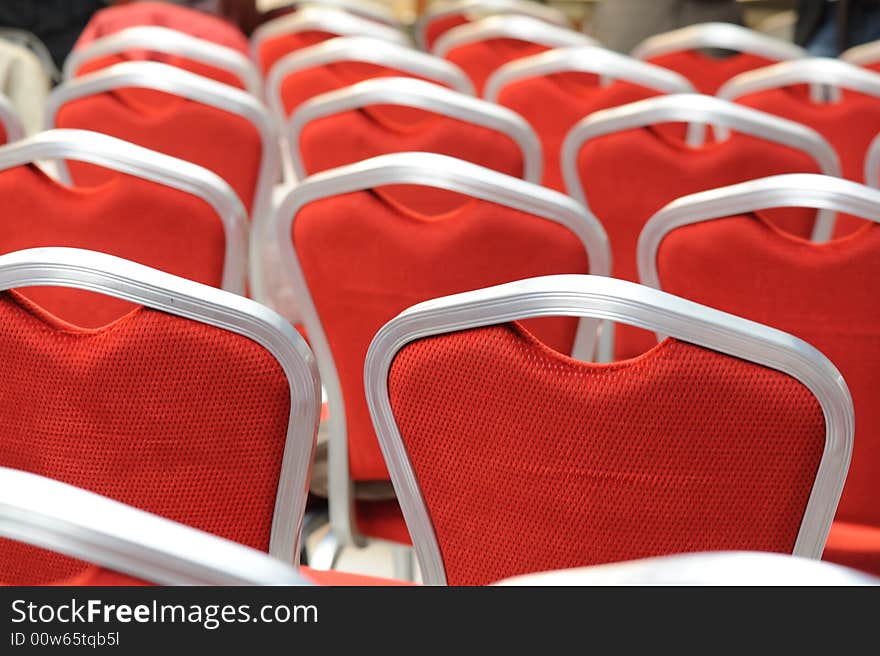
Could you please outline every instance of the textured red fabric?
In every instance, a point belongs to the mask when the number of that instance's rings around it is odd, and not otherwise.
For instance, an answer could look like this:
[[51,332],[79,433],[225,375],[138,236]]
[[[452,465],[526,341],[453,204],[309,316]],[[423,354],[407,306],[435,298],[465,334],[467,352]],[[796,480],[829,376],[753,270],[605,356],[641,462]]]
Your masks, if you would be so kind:
[[355,586],[359,587],[368,586],[372,587],[379,586],[391,586],[395,587],[404,586],[411,586],[415,584],[399,580],[382,578],[359,574],[333,570],[327,571],[316,570],[306,567],[300,568],[302,574],[316,584],[322,586]]
[[496,69],[505,64],[518,59],[546,51],[549,47],[535,43],[509,38],[496,38],[461,45],[453,48],[446,52],[444,58],[460,67],[471,80],[478,96],[482,96],[486,80]]
[[[250,339],[221,329],[140,307],[103,330],[79,330],[46,314],[12,291],[0,294],[0,359],[5,363],[0,376],[0,465],[52,478],[262,550],[267,551],[282,456],[290,413],[290,389],[285,375],[274,357]],[[82,563],[17,543],[0,540],[0,581],[43,583],[79,573]]]
[[776,63],[775,61],[747,53],[738,53],[725,57],[714,57],[698,50],[685,50],[659,56],[646,60],[651,63],[675,71],[691,81],[699,93],[714,95],[724,82],[741,73],[760,68]]
[[482,584],[519,574],[694,551],[739,550],[791,552],[824,448],[825,428],[821,409],[809,390],[785,374],[672,339],[632,361],[600,365],[575,361],[546,347],[515,323],[416,340],[397,353],[388,378],[392,409],[436,534],[449,584]]
[[431,112],[408,107],[388,105],[375,105],[369,107],[342,112],[311,121],[302,130],[299,141],[300,154],[306,171],[310,174],[387,153],[412,151],[437,153],[459,158],[517,177],[523,177],[524,167],[522,152],[513,140],[498,131]]
[[145,51],[141,50],[94,58],[84,63],[75,73],[77,77],[101,70],[115,64],[131,61],[152,61],[174,66],[237,88],[244,89],[244,84],[238,76],[227,70],[182,57],[165,53]]
[[247,38],[235,25],[217,16],[193,9],[163,2],[137,2],[105,8],[94,14],[74,45],[75,50],[86,46],[97,39],[131,27],[140,26],[156,26],[169,28],[234,49],[248,57],[249,49]]
[[[390,199],[381,190],[350,193],[306,205],[295,219],[292,236],[302,269],[334,358],[345,403],[351,476],[356,480],[387,480],[388,474],[370,420],[363,389],[363,367],[368,345],[381,326],[407,307],[424,300],[534,276],[562,273],[587,273],[588,261],[580,241],[567,229],[551,221],[473,198],[439,218],[425,217]],[[549,319],[532,325],[544,339],[560,350],[570,351],[576,326],[572,319]]]
[[280,95],[285,114],[287,117],[304,102],[318,95],[343,88],[368,79],[387,77],[412,77],[439,84],[438,81],[415,76],[403,71],[366,62],[348,61],[341,61],[300,70],[291,73],[282,80],[280,87]]
[[[257,128],[245,118],[217,108],[163,92],[140,88],[125,89],[91,95],[65,104],[57,112],[55,127],[84,129],[105,133],[200,165],[216,173],[230,185],[248,209],[252,209],[262,153],[262,142]],[[113,173],[93,165],[70,161],[69,166],[72,178],[79,185],[93,185],[105,182]]]
[[880,527],[855,524],[835,521],[832,526],[825,548],[823,559],[880,576]]
[[279,35],[263,40],[258,49],[259,66],[264,76],[266,75],[275,63],[284,56],[299,49],[314,45],[340,35],[321,31],[309,30]]
[[785,234],[757,217],[739,216],[705,222],[676,229],[665,238],[658,251],[657,262],[661,285],[666,291],[782,329],[809,342],[829,358],[841,372],[853,397],[856,427],[853,456],[836,519],[880,527],[880,396],[880,306],[873,282],[880,273],[880,225],[870,224],[850,236],[817,245]]
[[[864,162],[870,143],[880,130],[880,98],[842,89],[842,101],[837,103],[816,103],[810,100],[807,85],[799,85],[793,87],[768,90],[736,98],[736,102],[787,118],[811,127],[822,135],[836,150],[840,159],[843,177],[858,182],[864,182]],[[864,221],[844,214],[838,220],[835,235],[840,236],[848,234],[864,225]]]
[[447,31],[455,27],[471,22],[464,14],[459,13],[457,14],[450,14],[443,17],[432,20],[425,31],[426,50],[431,51],[436,41]]
[[412,541],[400,508],[396,499],[376,501],[368,501],[355,499],[355,511],[357,527],[361,534],[401,544],[411,545]]
[[80,563],[82,569],[69,576],[49,581],[42,581],[38,583],[30,583],[26,579],[15,583],[8,583],[0,580],[0,587],[11,585],[35,585],[73,587],[115,586],[150,586],[154,584],[120,573],[97,566],[85,563]]
[[[216,287],[221,286],[225,251],[225,237],[221,219],[209,204],[193,195],[133,176],[117,174],[99,187],[77,188],[59,184],[32,164],[0,171],[0,197],[4,198],[4,214],[7,228],[0,236],[0,253],[45,246],[62,246],[82,248],[108,253]],[[22,293],[56,316],[79,326],[94,328],[106,325],[130,311],[135,306],[126,301],[86,291],[56,287],[25,288]]]
[[497,102],[515,111],[528,121],[541,140],[544,159],[544,174],[542,184],[560,191],[565,191],[560,166],[561,144],[571,128],[581,119],[594,112],[659,95],[658,91],[625,82],[617,81],[602,88],[596,75],[585,73],[568,72],[519,80],[505,86],[497,98]]
[[[650,128],[641,128],[609,134],[586,142],[577,159],[579,175],[590,208],[606,229],[610,240],[613,258],[613,276],[637,282],[636,249],[639,234],[649,218],[668,203],[688,194],[775,174],[803,172],[819,173],[818,167],[808,155],[784,146],[741,134],[734,134],[725,142],[709,142],[701,148],[689,148],[682,140],[671,137],[667,131]],[[635,356],[657,342],[652,333],[621,324],[616,332],[616,358],[621,359]],[[766,212],[773,221],[796,234],[808,236],[814,224],[815,211],[783,209]]]

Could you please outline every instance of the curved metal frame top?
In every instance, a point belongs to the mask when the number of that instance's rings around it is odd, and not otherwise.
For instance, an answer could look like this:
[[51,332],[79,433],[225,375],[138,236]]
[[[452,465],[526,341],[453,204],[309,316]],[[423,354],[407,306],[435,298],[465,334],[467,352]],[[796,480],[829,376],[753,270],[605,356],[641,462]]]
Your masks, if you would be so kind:
[[620,322],[667,334],[677,339],[776,369],[796,378],[814,394],[822,407],[826,424],[826,444],[792,554],[816,559],[821,556],[845,479],[852,450],[854,423],[853,405],[844,380],[832,363],[813,347],[789,334],[635,283],[607,277],[562,275],[529,279],[421,303],[401,313],[378,332],[369,349],[365,366],[365,386],[370,412],[415,549],[424,581],[428,584],[445,584],[446,578],[441,552],[420,488],[395,421],[388,393],[388,375],[393,358],[406,344],[423,337],[539,316],[584,316]]
[[286,134],[291,159],[296,176],[301,180],[307,175],[299,147],[301,132],[308,123],[327,116],[378,104],[390,104],[417,108],[490,129],[506,135],[517,145],[523,156],[523,179],[540,184],[543,166],[543,157],[540,141],[531,126],[519,115],[508,108],[431,83],[412,78],[387,77],[369,79],[344,88],[318,95],[305,102],[288,119]]
[[259,65],[259,54],[262,43],[268,39],[305,31],[319,31],[344,36],[366,36],[391,41],[403,46],[411,45],[409,38],[404,32],[394,27],[365,18],[331,6],[307,5],[293,13],[284,14],[261,25],[255,29],[250,39],[252,60]]
[[474,95],[474,89],[470,80],[458,67],[446,60],[403,46],[388,41],[367,37],[352,36],[333,38],[318,44],[292,52],[277,61],[270,70],[266,82],[266,95],[270,108],[276,117],[286,117],[281,96],[281,85],[288,75],[302,70],[334,63],[349,61],[369,63],[390,68],[435,81],[467,95]]
[[771,89],[800,84],[827,87],[835,91],[830,100],[834,102],[839,101],[839,89],[844,88],[868,95],[880,97],[880,74],[843,61],[827,58],[805,58],[782,62],[736,75],[721,86],[716,95],[720,98],[734,100],[745,95]]
[[878,134],[871,142],[868,148],[865,161],[864,173],[866,185],[875,188],[880,188],[880,134]]
[[756,55],[770,60],[781,61],[804,57],[808,54],[804,49],[796,45],[732,23],[708,22],[685,27],[649,37],[637,45],[632,52],[633,57],[644,60],[674,52],[712,48],[732,50]]
[[45,160],[71,159],[89,163],[176,189],[200,198],[213,208],[222,222],[226,241],[221,288],[243,296],[246,291],[248,229],[245,209],[237,196],[227,183],[214,173],[200,166],[100,133],[83,130],[56,129],[41,132],[20,141],[0,147],[0,171]]
[[454,48],[473,43],[492,39],[507,38],[530,42],[553,48],[589,45],[599,45],[596,40],[580,32],[565,27],[561,27],[533,17],[515,14],[491,16],[455,27],[445,32],[435,43],[431,51],[435,56],[444,57]]
[[686,585],[765,586],[769,585],[800,586],[880,585],[880,579],[860,571],[825,561],[769,552],[728,551],[724,552],[699,552],[656,557],[616,563],[530,574],[510,578],[493,584],[505,586],[573,586],[644,585]]
[[662,241],[671,231],[686,225],[778,207],[799,207],[820,208],[851,214],[880,224],[880,191],[837,177],[813,174],[782,174],[758,179],[689,195],[671,202],[650,218],[640,234],[637,251],[637,260],[640,279],[644,284],[661,289],[656,260],[657,252]]
[[61,80],[61,75],[49,50],[36,34],[27,30],[10,27],[0,27],[0,38],[20,46],[36,59],[47,76],[51,81],[55,82]]
[[284,6],[297,8],[317,5],[321,7],[335,8],[397,28],[401,27],[400,21],[396,19],[391,8],[382,2],[371,0],[320,0],[316,3],[315,0],[295,0],[291,2],[285,2]]
[[846,50],[837,57],[848,63],[858,66],[867,66],[880,63],[880,40],[854,46]]
[[486,81],[483,98],[496,103],[502,88],[513,82],[565,72],[580,72],[598,74],[603,85],[617,79],[666,93],[692,93],[696,90],[685,77],[673,71],[614,52],[605,48],[594,46],[581,46],[551,50],[510,62],[498,68]]
[[18,115],[11,103],[1,92],[0,95],[0,122],[6,134],[6,143],[14,142],[20,139],[24,136],[24,128]]
[[415,23],[415,33],[417,44],[424,50],[428,50],[426,34],[431,23],[447,16],[458,14],[473,14],[488,15],[509,14],[530,16],[548,23],[565,27],[569,27],[569,21],[563,12],[550,6],[526,0],[449,0],[445,2],[432,2]]
[[47,247],[24,250],[0,255],[0,290],[39,286],[70,287],[105,294],[239,334],[259,344],[275,358],[287,377],[290,388],[290,411],[270,534],[269,554],[288,563],[299,555],[299,544],[321,404],[320,384],[314,356],[302,337],[286,320],[268,308],[249,299],[104,253],[72,248]]
[[[563,225],[578,237],[588,255],[591,274],[610,275],[611,258],[607,237],[602,226],[587,210],[565,195],[462,160],[431,153],[396,153],[376,157],[311,176],[287,193],[276,208],[271,232],[280,246],[281,264],[289,279],[300,307],[311,345],[315,352],[330,410],[327,422],[329,439],[329,497],[331,522],[338,537],[343,543],[360,544],[351,516],[347,432],[343,397],[333,355],[290,236],[297,216],[302,207],[318,200],[355,191],[395,184],[414,184],[449,190],[539,216]],[[594,322],[581,321],[573,349],[574,357],[587,358],[594,348],[596,326]],[[600,348],[608,349],[600,339]]]
[[233,74],[243,83],[246,90],[258,97],[261,93],[261,78],[259,72],[249,59],[234,49],[169,28],[145,25],[127,28],[98,39],[81,48],[71,51],[64,63],[63,74],[65,79],[73,78],[82,65],[99,57],[121,54],[131,50],[146,50],[179,56],[224,70]]
[[[820,134],[811,128],[789,120],[714,97],[700,94],[674,94],[651,98],[610,109],[596,112],[578,122],[569,132],[564,141],[561,152],[562,172],[568,194],[589,207],[577,167],[578,153],[587,141],[615,132],[667,122],[687,122],[713,125],[719,138],[721,130],[732,130],[784,145],[808,154],[818,165],[823,174],[834,176],[840,176],[840,163],[836,153]],[[833,232],[836,214],[829,211],[819,211],[812,237],[813,241],[827,241]]]
[[[164,92],[235,114],[249,121],[259,133],[261,142],[261,158],[252,208],[247,208],[254,224],[258,224],[271,210],[273,188],[280,175],[280,151],[277,131],[268,109],[262,103],[247,92],[166,64],[142,61],[120,63],[92,73],[66,81],[51,91],[46,101],[44,120],[45,129],[53,129],[59,108],[66,103],[85,97],[130,87],[146,88]],[[249,253],[250,284],[252,292],[258,296],[263,293],[263,273],[259,263],[259,253],[255,251],[255,239],[251,239]],[[69,183],[71,178],[62,160],[57,162],[59,175],[63,181]]]
[[294,568],[260,551],[132,507],[83,489],[31,473],[0,467],[0,536],[56,552],[160,585],[311,585]]

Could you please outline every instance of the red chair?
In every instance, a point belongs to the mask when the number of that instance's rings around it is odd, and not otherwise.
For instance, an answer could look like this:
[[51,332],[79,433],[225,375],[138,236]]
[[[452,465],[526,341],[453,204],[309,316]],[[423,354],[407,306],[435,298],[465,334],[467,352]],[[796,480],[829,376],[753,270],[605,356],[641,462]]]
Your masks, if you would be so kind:
[[821,58],[786,62],[738,76],[732,79],[719,90],[718,95],[723,98],[804,124],[819,132],[835,149],[840,157],[843,177],[862,183],[864,162],[869,144],[880,130],[880,74],[869,71],[841,61]]
[[208,13],[166,2],[147,2],[139,1],[105,8],[95,13],[80,35],[74,47],[74,51],[89,46],[96,41],[132,27],[150,26],[167,28],[232,49],[246,56],[248,52],[247,38],[233,23]]
[[372,78],[405,76],[436,83],[462,93],[473,94],[473,87],[462,71],[447,61],[392,42],[366,37],[338,37],[285,55],[272,68],[266,82],[268,103],[275,116],[286,118],[304,102],[318,95],[339,89]]
[[[852,402],[838,371],[821,353],[791,335],[626,281],[594,276],[548,276],[433,300],[407,309],[381,329],[369,347],[364,377],[370,413],[414,544],[424,581],[430,584],[480,584],[526,573],[697,551],[742,550],[787,553],[814,559],[820,557],[847,471],[853,428]],[[518,322],[540,316],[605,318],[610,316],[671,336],[650,352],[628,363],[596,364],[575,361]]]
[[[856,436],[851,466],[825,553],[825,559],[880,574],[880,400],[880,303],[870,283],[880,272],[880,192],[841,179],[812,175],[789,175],[766,178],[682,198],[662,209],[648,222],[639,243],[640,274],[645,283],[783,329],[815,345],[837,366],[852,392],[856,414]],[[763,209],[781,206],[817,207],[857,214],[870,222],[853,235],[822,244],[812,244],[779,231],[760,216]]]
[[490,15],[523,15],[542,20],[548,23],[565,27],[569,26],[569,21],[563,12],[553,7],[526,0],[448,0],[430,3],[415,24],[416,41],[423,50],[430,51],[439,37],[450,29]]
[[[610,265],[603,229],[582,207],[564,195],[466,162],[428,153],[396,153],[311,176],[284,196],[273,217],[273,232],[280,245],[283,270],[300,305],[310,342],[316,353],[329,407],[327,423],[330,520],[339,545],[363,545],[363,536],[407,543],[410,538],[395,501],[358,501],[352,506],[352,490],[366,482],[389,481],[386,466],[372,429],[363,392],[363,364],[369,342],[382,324],[408,305],[440,295],[551,272],[607,272]],[[537,321],[530,327],[560,350],[588,359],[594,350],[595,324],[565,320]],[[417,205],[423,193],[445,191],[447,203],[441,213],[424,210]]]
[[880,73],[880,41],[873,41],[868,43],[855,46],[850,48],[839,55],[839,59],[854,65],[858,66]]
[[[47,100],[45,127],[79,128],[102,132],[199,165],[217,174],[231,186],[243,203],[253,221],[259,223],[270,208],[272,188],[280,178],[280,151],[274,123],[268,111],[257,99],[245,92],[175,67],[154,62],[125,62],[94,73],[67,81],[54,89]],[[75,183],[85,185],[104,184],[109,174],[99,167],[74,162],[68,167],[60,167]],[[251,291],[256,294],[263,288],[259,260],[251,257]]]
[[409,45],[409,39],[403,31],[391,26],[355,15],[331,6],[307,5],[293,13],[289,13],[263,23],[253,33],[251,39],[251,58],[257,64],[264,76],[268,74],[275,63],[285,55],[300,49],[314,45],[338,36],[364,36],[391,41],[400,45]]
[[379,0],[321,0],[319,4],[311,0],[294,0],[290,2],[285,1],[283,5],[270,9],[262,15],[262,20],[272,20],[286,14],[292,13],[317,4],[322,7],[327,7],[342,10],[348,13],[400,29],[404,28],[396,17],[390,5]]
[[[4,198],[4,229],[0,242],[0,254],[40,246],[66,246],[91,249],[122,257],[186,278],[241,294],[245,292],[247,252],[246,212],[230,187],[213,173],[195,165],[97,133],[73,130],[50,130],[0,148],[0,197]],[[81,327],[100,328],[131,312],[131,303],[101,295],[55,287],[40,287],[25,291],[25,296],[56,316]],[[103,186],[86,188],[66,186],[46,174],[35,162],[62,158],[94,164],[114,174]]]
[[295,175],[300,179],[317,172],[387,153],[409,151],[435,152],[460,158],[536,183],[540,181],[542,161],[540,142],[528,124],[519,116],[506,108],[426,82],[409,78],[382,78],[368,80],[312,98],[297,109],[287,123],[286,136]]
[[24,129],[18,116],[12,104],[0,93],[0,145],[21,139],[24,134]]
[[484,98],[510,108],[525,118],[540,137],[544,156],[544,174],[542,184],[564,192],[564,185],[560,168],[560,152],[563,138],[577,121],[598,110],[617,106],[665,93],[686,93],[694,90],[686,79],[668,70],[638,61],[602,48],[585,46],[553,50],[514,61],[497,69],[485,84]]
[[[296,331],[274,312],[245,298],[102,253],[68,248],[41,248],[0,255],[0,354],[6,366],[0,382],[2,435],[0,439],[0,465],[51,478],[263,551],[291,563],[299,555],[299,540],[320,407],[320,387],[311,351]],[[85,289],[143,305],[107,327],[97,330],[78,329],[31,304],[16,289],[47,285]],[[43,558],[47,579],[71,574],[70,565]],[[10,549],[0,551],[12,568],[16,559]]]
[[430,52],[455,64],[467,74],[479,95],[483,94],[485,82],[493,72],[504,64],[554,48],[591,45],[597,45],[596,41],[580,32],[550,24],[539,19],[518,15],[492,16],[456,27],[444,33],[433,46]]
[[261,81],[259,72],[247,56],[238,50],[196,37],[174,29],[146,25],[126,28],[80,45],[69,54],[64,64],[64,76],[68,79],[100,70],[121,62],[146,60],[169,64],[238,88],[246,90],[257,96],[261,96]]
[[[632,281],[637,281],[636,247],[639,234],[649,217],[670,201],[687,194],[771,174],[797,172],[821,172],[833,175],[840,171],[835,152],[815,131],[793,122],[704,95],[680,94],[657,97],[595,113],[574,125],[562,147],[562,170],[569,195],[588,206],[608,232],[614,257],[613,276]],[[772,220],[789,231],[820,241],[830,237],[834,217],[823,212],[817,222],[813,214],[804,210],[774,212]],[[711,124],[716,133],[723,127],[734,132],[724,140],[692,145],[655,126],[682,122]],[[657,343],[651,334],[623,325],[616,335],[616,359],[633,358]]]
[[[715,94],[719,87],[729,79],[741,73],[766,66],[777,62],[805,57],[807,53],[798,46],[734,24],[726,23],[705,23],[690,26],[648,38],[633,49],[632,56],[677,72],[691,81],[700,93]],[[715,56],[704,51],[710,49],[734,51],[731,56]]]
[[132,507],[82,489],[44,477],[0,466],[0,542],[4,547],[0,560],[0,584],[81,586],[212,585],[238,586],[279,585],[397,585],[401,582],[337,572],[317,572],[305,567],[297,568],[257,550]]

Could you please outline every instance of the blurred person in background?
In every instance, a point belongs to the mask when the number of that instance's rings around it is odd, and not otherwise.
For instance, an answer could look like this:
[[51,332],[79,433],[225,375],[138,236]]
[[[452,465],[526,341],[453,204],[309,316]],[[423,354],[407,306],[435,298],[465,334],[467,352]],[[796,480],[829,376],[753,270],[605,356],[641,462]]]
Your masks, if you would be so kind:
[[640,42],[650,36],[696,23],[709,22],[728,22],[743,24],[743,10],[741,4],[734,0],[604,0],[598,3],[589,26],[589,33],[598,37],[605,46],[627,54]]
[[835,57],[849,47],[880,39],[880,0],[798,0],[798,17],[795,29],[795,41],[809,51],[812,56]]

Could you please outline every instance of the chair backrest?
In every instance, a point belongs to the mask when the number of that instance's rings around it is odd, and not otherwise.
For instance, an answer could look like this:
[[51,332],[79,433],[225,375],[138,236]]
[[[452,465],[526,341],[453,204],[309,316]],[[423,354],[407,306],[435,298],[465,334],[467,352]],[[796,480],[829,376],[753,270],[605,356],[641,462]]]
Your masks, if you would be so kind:
[[502,66],[493,73],[485,85],[484,98],[512,109],[528,121],[541,140],[544,157],[543,185],[562,191],[564,187],[559,162],[562,141],[572,126],[579,120],[596,111],[625,104],[664,93],[689,93],[694,89],[687,80],[674,72],[621,55],[609,50],[592,46],[557,49],[517,60]]
[[[877,502],[880,476],[880,303],[868,281],[880,274],[880,192],[845,180],[815,175],[786,175],[751,181],[682,198],[662,209],[647,223],[639,243],[639,272],[644,283],[787,331],[817,346],[841,371],[853,395],[856,412],[856,439],[852,462],[838,513],[839,520],[880,526],[880,506]],[[781,206],[817,207],[850,213],[865,218],[869,223],[855,234],[823,244],[812,244],[780,232],[761,218],[758,211]]]
[[851,568],[822,561],[769,552],[735,551],[718,551],[672,555],[580,568],[542,572],[509,578],[495,584],[502,586],[592,586],[627,585],[774,586],[829,586],[880,585],[880,579]]
[[432,50],[435,43],[446,31],[463,24],[491,15],[523,15],[539,19],[549,23],[565,27],[570,25],[565,14],[557,8],[527,0],[437,0],[429,5],[416,22],[415,27],[416,41],[422,49],[428,51]]
[[320,0],[319,4],[311,0],[293,0],[282,5],[271,9],[265,15],[272,19],[282,15],[298,11],[316,5],[339,9],[349,13],[400,29],[403,27],[400,22],[395,16],[394,11],[390,5],[380,0]]
[[143,60],[158,61],[246,90],[255,95],[261,95],[261,83],[260,74],[245,53],[177,30],[159,26],[143,25],[122,29],[88,42],[71,51],[64,63],[64,78],[70,78],[96,71],[121,62]]
[[521,15],[502,15],[489,17],[453,28],[444,33],[433,45],[431,52],[455,64],[467,74],[474,86],[478,95],[482,95],[485,83],[491,74],[501,66],[515,60],[555,48],[598,44],[595,40],[581,32],[551,24],[539,19]]
[[[842,61],[824,58],[815,58],[784,62],[737,76],[728,81],[717,93],[720,97],[804,124],[819,132],[836,150],[840,158],[843,177],[858,182],[863,182],[863,167],[869,143],[880,130],[880,74]],[[827,96],[817,98],[817,90],[826,92]]]
[[541,180],[542,159],[540,141],[526,121],[509,109],[431,83],[409,78],[382,78],[368,80],[314,97],[300,106],[288,120],[286,135],[295,174],[299,179],[317,172],[391,152],[415,151],[434,152],[459,158],[537,183]]
[[167,28],[232,49],[241,54],[248,55],[248,40],[234,23],[202,11],[166,2],[147,2],[139,1],[109,7],[95,12],[82,32],[74,46],[74,51],[87,47],[96,41],[132,27],[150,26]]
[[[363,363],[369,342],[380,326],[398,312],[418,300],[550,272],[592,272],[607,275],[610,265],[603,229],[582,207],[562,194],[459,160],[429,153],[400,153],[383,156],[312,176],[288,193],[275,212],[273,232],[280,246],[282,265],[300,306],[309,338],[317,355],[329,406],[328,429],[331,521],[341,537],[351,533],[347,502],[348,481],[387,480],[387,471],[370,423],[363,391]],[[564,319],[530,326],[556,348],[589,359],[595,345],[595,324]],[[426,191],[443,190],[457,197],[457,205],[433,216],[414,210],[411,200]],[[396,193],[401,186],[412,186],[409,194]]]
[[405,46],[410,44],[409,38],[403,31],[389,25],[365,18],[331,6],[307,5],[293,13],[285,14],[262,24],[251,35],[251,57],[265,77],[279,59],[292,52],[340,36],[364,36],[386,40]]
[[121,503],[78,487],[26,472],[0,466],[0,584],[30,585],[41,584],[88,586],[105,585],[309,585],[295,568],[265,553]]
[[[75,130],[49,130],[0,148],[0,197],[4,198],[4,229],[0,242],[0,254],[41,246],[63,246],[84,248],[108,253],[206,284],[244,295],[246,287],[247,225],[245,210],[231,188],[214,173],[195,165],[102,134]],[[24,292],[27,297],[56,316],[81,327],[98,328],[131,311],[131,304],[115,298],[55,287],[42,287]],[[69,187],[48,176],[36,163],[60,158],[91,163],[115,174],[100,187]]]
[[[300,335],[280,316],[251,300],[103,253],[65,248],[42,248],[0,255],[0,334],[0,350],[5,365],[0,387],[3,398],[0,465],[58,480],[269,553],[290,563],[296,558],[320,407],[320,387],[312,354]],[[38,285],[73,287],[114,296],[143,305],[105,329],[79,330],[34,307],[14,290]],[[48,558],[44,563],[49,579],[70,573],[69,565]]]
[[51,82],[38,57],[25,46],[0,38],[0,126],[5,134],[2,144],[20,137],[23,132],[34,133],[41,129],[41,113],[43,104],[51,86]]
[[[840,168],[833,150],[815,131],[795,123],[708,96],[689,94],[677,94],[657,97],[595,113],[579,122],[569,133],[562,147],[562,169],[568,193],[588,206],[608,232],[614,259],[614,277],[637,281],[636,248],[639,234],[650,216],[675,198],[694,192],[774,174],[798,172],[837,174]],[[803,209],[773,212],[772,220],[792,232],[818,241],[828,239],[834,227],[834,213],[823,212],[818,217]],[[693,147],[654,126],[672,122],[709,123],[718,132],[721,125],[734,132],[724,140]],[[625,325],[615,334],[617,359],[637,356],[655,343],[650,335]]]
[[[369,410],[415,547],[425,583],[482,584],[519,574],[693,551],[732,550],[772,551],[814,558],[820,557],[843,484],[852,446],[853,410],[845,383],[833,365],[817,350],[788,334],[626,281],[597,276],[548,276],[430,301],[409,308],[383,327],[370,346],[364,370]],[[630,363],[606,365],[574,361],[538,340],[517,322],[537,316],[613,318],[670,335],[660,346]]]
[[[794,44],[730,23],[703,23],[689,26],[650,37],[635,47],[632,56],[678,72],[691,81],[700,93],[714,94],[723,83],[738,74],[778,62],[807,56],[806,52]],[[720,50],[735,51],[730,56],[715,56],[705,50]]]
[[352,36],[334,38],[286,55],[273,66],[267,79],[267,100],[275,117],[287,117],[304,102],[317,95],[342,88],[367,79],[382,77],[412,77],[439,84],[463,93],[473,95],[473,87],[463,72],[450,62],[389,41],[367,37]]

